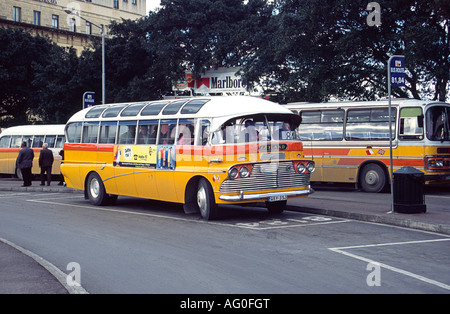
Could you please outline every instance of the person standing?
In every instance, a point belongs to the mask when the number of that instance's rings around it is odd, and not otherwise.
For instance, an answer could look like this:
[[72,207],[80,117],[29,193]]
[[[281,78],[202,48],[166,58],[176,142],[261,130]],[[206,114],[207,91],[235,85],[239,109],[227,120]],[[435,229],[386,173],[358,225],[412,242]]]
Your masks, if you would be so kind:
[[28,147],[27,148],[27,143],[25,140],[21,145],[21,149],[16,160],[16,167],[20,169],[21,169],[22,176],[23,180],[23,185],[21,186],[31,186],[32,182],[32,174],[31,170],[33,165],[34,153],[32,149]]
[[41,186],[45,185],[45,172],[46,174],[47,182],[47,186],[50,186],[52,165],[54,160],[53,153],[52,151],[48,149],[48,143],[44,143],[41,150],[39,158],[39,165],[41,169],[41,174],[40,172],[41,180]]

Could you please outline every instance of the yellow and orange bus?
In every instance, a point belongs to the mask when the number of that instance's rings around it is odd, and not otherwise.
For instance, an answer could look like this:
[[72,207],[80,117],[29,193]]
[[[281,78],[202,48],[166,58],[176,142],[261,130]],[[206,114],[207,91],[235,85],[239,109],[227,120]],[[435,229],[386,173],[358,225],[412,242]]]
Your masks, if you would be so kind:
[[[317,168],[310,180],[317,182],[340,182],[355,183],[357,187],[367,192],[379,192],[385,189],[390,181],[389,109],[387,100],[368,102],[299,103],[290,103],[283,106],[298,114],[302,120],[297,132],[298,138],[303,141],[305,157],[313,159]],[[450,104],[441,102],[406,99],[394,99],[391,103],[392,152],[393,172],[404,166],[412,166],[425,173],[426,184],[450,182]]]
[[310,174],[315,170],[314,162],[303,159],[302,144],[296,137],[295,129],[300,122],[299,116],[277,104],[258,98],[237,96],[233,97],[208,97],[120,104],[102,105],[82,110],[70,118],[66,126],[65,161],[61,168],[68,187],[84,190],[86,199],[97,206],[113,201],[120,195],[159,200],[184,204],[185,213],[199,211],[205,220],[217,218],[219,204],[240,204],[252,202],[265,202],[269,212],[281,213],[285,208],[287,199],[306,196],[313,192],[309,184]]
[[54,157],[54,161],[52,169],[52,174],[59,175],[60,171],[61,157],[59,153],[63,147],[65,139],[64,129],[66,125],[62,124],[56,125],[25,125],[10,127],[3,130],[0,134],[0,174],[10,174],[22,178],[21,172],[16,166],[16,160],[21,147],[21,142],[27,142],[27,146],[32,148],[35,154],[32,170],[32,174],[36,175],[40,174],[40,168],[38,162],[39,158],[39,154],[42,148],[43,143],[48,143],[49,150],[52,150]]

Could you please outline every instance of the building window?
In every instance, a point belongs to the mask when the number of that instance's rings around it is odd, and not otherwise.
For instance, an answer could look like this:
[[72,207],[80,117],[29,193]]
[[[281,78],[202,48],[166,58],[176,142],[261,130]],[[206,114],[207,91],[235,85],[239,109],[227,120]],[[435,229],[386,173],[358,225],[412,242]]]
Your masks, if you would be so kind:
[[91,35],[92,33],[92,26],[90,22],[86,22],[86,34]]
[[57,15],[52,15],[52,28],[57,29],[59,28],[59,16]]
[[14,7],[13,16],[13,20],[16,22],[20,22],[21,20],[21,8],[19,7]]
[[76,32],[76,22],[75,18],[71,18],[69,22],[69,30],[73,32]]
[[132,0],[132,4],[135,5],[137,4],[136,0]]
[[113,7],[116,9],[120,8],[119,7],[119,0],[114,0],[113,3]]
[[33,24],[36,25],[40,25],[41,23],[41,12],[39,11],[33,11]]

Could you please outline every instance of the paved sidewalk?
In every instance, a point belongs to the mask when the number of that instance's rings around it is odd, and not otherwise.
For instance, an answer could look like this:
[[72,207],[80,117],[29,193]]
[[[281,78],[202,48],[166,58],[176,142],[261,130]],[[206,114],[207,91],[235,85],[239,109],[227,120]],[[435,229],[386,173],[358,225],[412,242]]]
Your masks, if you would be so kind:
[[[344,200],[322,198],[316,193],[307,198],[295,199],[288,202],[288,210],[345,218],[404,227],[450,235],[450,209],[427,209],[427,213],[411,214],[390,213],[390,195],[387,193],[386,204],[378,204],[369,202],[370,198],[368,196],[368,202],[346,202],[345,210],[338,210],[336,204]],[[75,289],[67,286],[63,273],[38,256],[0,238],[0,294],[46,294],[87,293],[83,288]],[[17,191],[71,193],[81,193],[83,192],[58,185],[54,180],[50,186],[40,186],[40,181],[33,181],[32,187],[21,187],[22,182],[16,179],[6,178],[0,178],[0,191]]]

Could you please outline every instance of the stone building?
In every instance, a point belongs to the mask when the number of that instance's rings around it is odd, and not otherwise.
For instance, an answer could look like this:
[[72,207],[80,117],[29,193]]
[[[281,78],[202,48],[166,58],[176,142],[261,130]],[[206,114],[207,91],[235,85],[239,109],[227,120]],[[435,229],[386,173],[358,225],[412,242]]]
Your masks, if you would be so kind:
[[[90,47],[92,39],[101,37],[101,31],[100,27],[104,27],[106,37],[108,33],[108,26],[111,21],[115,20],[120,22],[122,18],[134,20],[146,16],[146,0],[0,0],[0,27],[19,27],[30,31],[34,34],[42,36],[47,36],[58,45],[68,47],[73,46],[79,55],[85,47]],[[71,9],[73,14],[65,13],[67,8]]]

